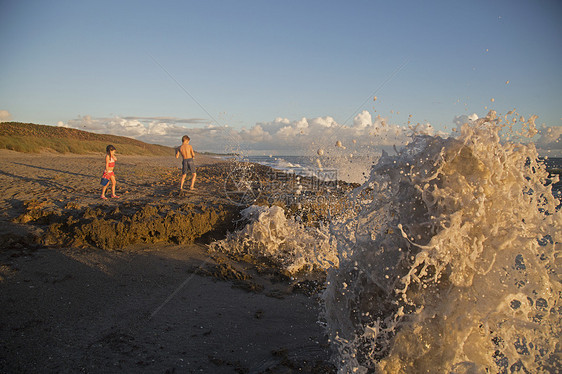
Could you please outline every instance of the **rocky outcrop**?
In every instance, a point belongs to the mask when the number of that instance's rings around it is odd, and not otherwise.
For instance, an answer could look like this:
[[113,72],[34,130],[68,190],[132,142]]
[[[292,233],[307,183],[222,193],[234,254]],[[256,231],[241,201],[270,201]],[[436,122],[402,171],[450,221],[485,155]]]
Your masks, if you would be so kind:
[[42,235],[36,238],[36,242],[43,245],[79,247],[84,246],[92,246],[108,250],[121,249],[133,244],[162,242],[176,244],[191,243],[198,239],[204,240],[224,236],[226,231],[233,228],[233,223],[238,216],[239,207],[232,205],[179,204],[167,205],[139,205],[132,203],[125,203],[117,207],[100,206],[72,207],[51,210],[43,209],[41,205],[31,202],[26,204],[24,213],[17,218],[14,222],[43,226]]

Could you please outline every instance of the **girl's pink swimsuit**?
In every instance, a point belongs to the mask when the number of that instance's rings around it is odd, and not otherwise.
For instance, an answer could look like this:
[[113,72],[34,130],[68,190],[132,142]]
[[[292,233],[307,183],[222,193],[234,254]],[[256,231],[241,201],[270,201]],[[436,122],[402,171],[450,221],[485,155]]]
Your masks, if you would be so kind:
[[[104,172],[104,177],[108,179],[110,179],[113,175],[114,177],[114,172],[112,171],[108,172]],[[108,167],[112,167],[111,168],[115,167],[115,160],[113,159],[112,158],[108,164]]]

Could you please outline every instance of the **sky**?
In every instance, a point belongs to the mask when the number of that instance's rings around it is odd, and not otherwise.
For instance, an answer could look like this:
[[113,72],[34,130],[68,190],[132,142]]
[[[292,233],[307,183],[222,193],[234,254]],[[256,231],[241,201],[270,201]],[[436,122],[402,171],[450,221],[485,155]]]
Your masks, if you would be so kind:
[[491,109],[504,114],[513,109],[526,118],[536,114],[540,145],[560,152],[562,115],[562,4],[559,0],[433,1],[267,1],[215,1],[64,1],[0,0],[0,119],[79,128],[88,131],[128,136],[152,143],[177,146],[183,133],[190,135],[195,149],[222,152],[238,147],[280,154],[301,150],[304,146],[341,136],[348,144],[352,139],[379,145],[401,142],[411,124],[435,133],[450,133],[459,120],[474,113],[481,118]]

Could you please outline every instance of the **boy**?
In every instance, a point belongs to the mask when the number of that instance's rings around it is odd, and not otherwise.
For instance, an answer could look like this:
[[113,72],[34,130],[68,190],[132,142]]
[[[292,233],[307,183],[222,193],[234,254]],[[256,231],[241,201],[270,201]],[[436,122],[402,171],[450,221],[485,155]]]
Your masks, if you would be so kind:
[[190,190],[193,190],[196,177],[196,169],[194,163],[194,156],[193,146],[189,145],[190,139],[186,134],[182,138],[182,145],[176,148],[176,153],[175,157],[179,158],[180,153],[183,159],[182,168],[182,173],[180,185],[180,192],[183,191],[183,187],[184,183],[188,170],[192,173],[192,178],[191,183]]

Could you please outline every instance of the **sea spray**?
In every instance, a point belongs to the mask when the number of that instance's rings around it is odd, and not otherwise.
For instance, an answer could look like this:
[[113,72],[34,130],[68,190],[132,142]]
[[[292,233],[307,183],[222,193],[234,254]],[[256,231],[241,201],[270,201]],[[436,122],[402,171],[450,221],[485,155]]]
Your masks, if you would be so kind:
[[340,372],[423,373],[490,373],[514,371],[531,372],[556,372],[560,371],[561,301],[561,261],[562,218],[551,192],[548,174],[540,163],[534,145],[500,141],[502,126],[492,111],[487,117],[463,126],[457,138],[418,136],[396,156],[383,155],[371,171],[369,180],[354,192],[357,215],[332,225],[332,234],[337,240],[340,267],[330,270],[324,295],[325,308],[324,315]]
[[274,265],[287,274],[292,275],[302,272],[318,270],[324,271],[330,267],[337,266],[338,260],[334,243],[323,226],[310,227],[305,226],[291,217],[287,218],[283,209],[278,206],[265,207],[253,205],[243,210],[240,215],[249,222],[242,229],[228,234],[225,239],[210,244],[210,250],[223,252],[228,254],[241,255],[248,255],[257,260],[264,260]]

